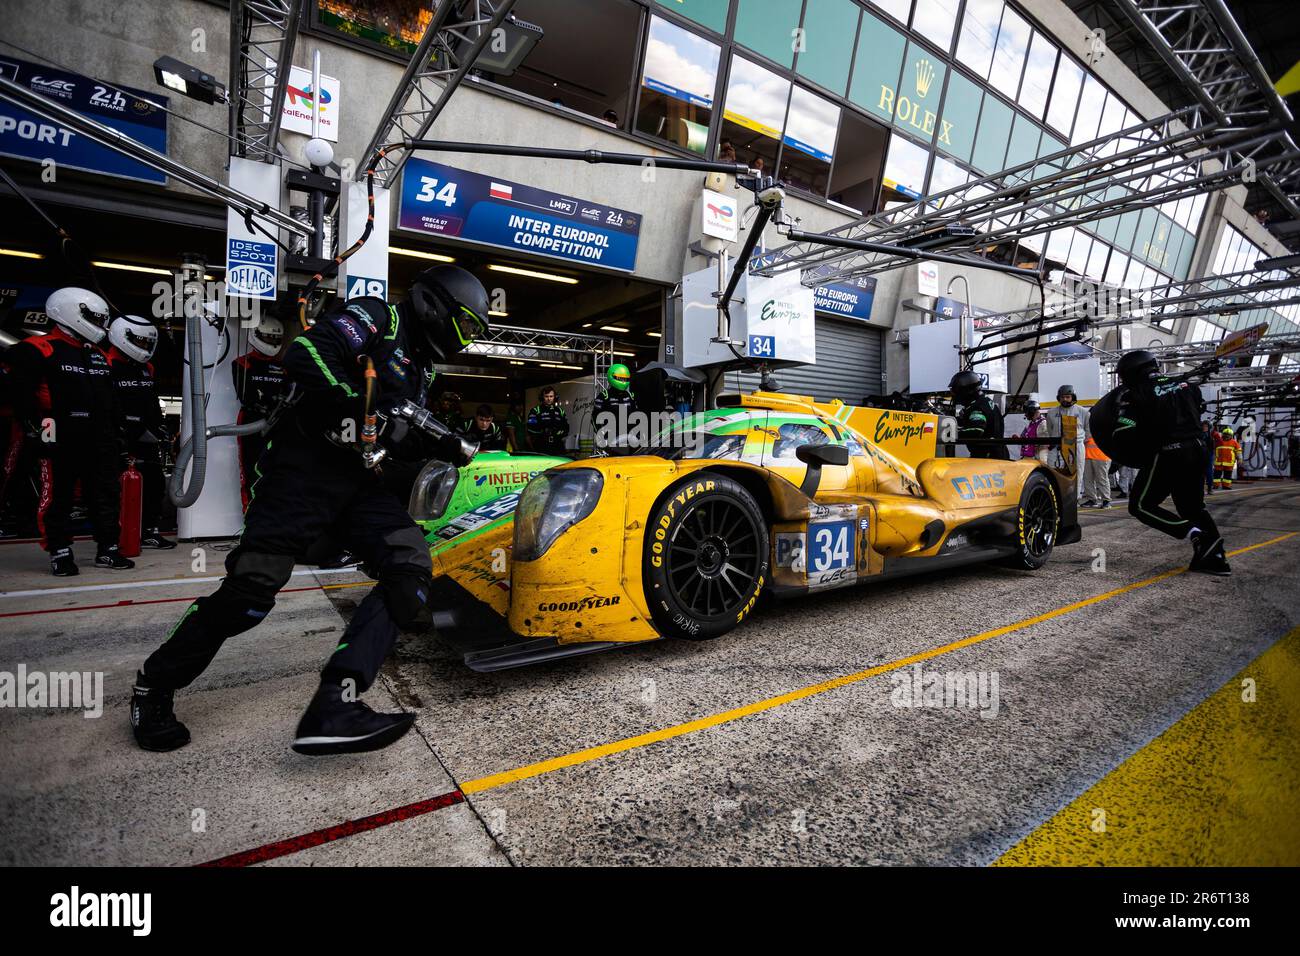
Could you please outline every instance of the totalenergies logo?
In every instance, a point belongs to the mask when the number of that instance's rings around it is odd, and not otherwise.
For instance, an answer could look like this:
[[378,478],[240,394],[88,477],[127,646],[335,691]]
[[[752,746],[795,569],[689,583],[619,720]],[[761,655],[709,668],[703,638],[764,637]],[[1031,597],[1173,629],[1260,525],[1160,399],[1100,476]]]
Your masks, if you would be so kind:
[[[291,105],[304,107],[310,109],[315,100],[314,92],[310,86],[303,88],[298,88],[288,84],[286,91]],[[322,89],[320,93],[319,111],[323,115],[327,110],[327,106],[332,101],[332,97],[328,90]]]

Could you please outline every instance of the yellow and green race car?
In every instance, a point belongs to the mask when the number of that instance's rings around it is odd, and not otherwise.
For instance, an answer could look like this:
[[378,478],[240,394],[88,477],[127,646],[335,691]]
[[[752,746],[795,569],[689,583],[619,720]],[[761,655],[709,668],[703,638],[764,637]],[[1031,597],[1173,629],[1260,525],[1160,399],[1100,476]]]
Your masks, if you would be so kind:
[[672,421],[637,455],[593,458],[561,464],[532,477],[517,500],[489,507],[473,525],[457,531],[449,525],[433,543],[436,605],[460,609],[440,616],[439,629],[475,670],[492,670],[667,637],[701,640],[719,637],[744,622],[765,595],[787,597],[980,561],[997,560],[1028,571],[1043,566],[1055,546],[1079,541],[1073,461],[1060,471],[1032,459],[1017,461],[935,457],[938,416],[817,402],[808,397],[759,392],[723,400],[724,407]]

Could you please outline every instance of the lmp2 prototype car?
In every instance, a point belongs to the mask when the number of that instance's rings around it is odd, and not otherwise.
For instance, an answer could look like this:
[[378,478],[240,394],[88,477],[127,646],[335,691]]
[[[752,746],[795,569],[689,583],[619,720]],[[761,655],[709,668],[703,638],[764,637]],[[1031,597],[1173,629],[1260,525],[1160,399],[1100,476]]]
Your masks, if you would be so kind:
[[747,619],[764,595],[786,597],[979,561],[997,560],[1028,571],[1043,566],[1055,546],[1079,541],[1073,461],[1062,471],[1037,462],[935,457],[939,418],[932,415],[815,402],[807,397],[760,392],[723,399],[724,407],[688,416],[663,429],[640,454],[567,462],[537,473],[518,496],[506,495],[475,508],[430,534],[437,604],[462,608],[455,617],[445,615],[439,629],[475,670],[493,670],[671,636],[699,640],[719,637]]

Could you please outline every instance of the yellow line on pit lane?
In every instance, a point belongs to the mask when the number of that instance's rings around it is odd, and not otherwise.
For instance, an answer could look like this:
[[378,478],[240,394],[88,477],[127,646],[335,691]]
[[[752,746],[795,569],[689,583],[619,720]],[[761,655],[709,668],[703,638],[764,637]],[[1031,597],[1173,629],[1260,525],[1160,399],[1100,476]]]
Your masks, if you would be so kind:
[[[620,753],[724,724],[855,683],[1042,623],[1185,573],[1184,566],[1073,603],[1024,620],[987,631],[884,664],[703,718],[586,749],[462,783],[459,788],[466,796]],[[1300,531],[1294,531],[1230,552],[1229,556],[1236,556],[1296,537]]]

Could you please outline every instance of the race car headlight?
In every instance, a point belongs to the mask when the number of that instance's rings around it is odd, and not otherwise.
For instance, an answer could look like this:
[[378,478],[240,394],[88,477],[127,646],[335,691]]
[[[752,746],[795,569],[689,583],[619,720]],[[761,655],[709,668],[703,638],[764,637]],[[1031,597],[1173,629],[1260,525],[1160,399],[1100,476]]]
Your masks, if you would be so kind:
[[524,490],[515,513],[514,559],[524,561],[534,560],[543,556],[561,534],[590,514],[599,500],[603,486],[603,474],[593,469],[577,468],[542,474],[533,479]]
[[446,462],[431,462],[422,469],[413,486],[409,502],[409,511],[415,520],[433,520],[442,516],[458,483],[459,474],[456,468]]

